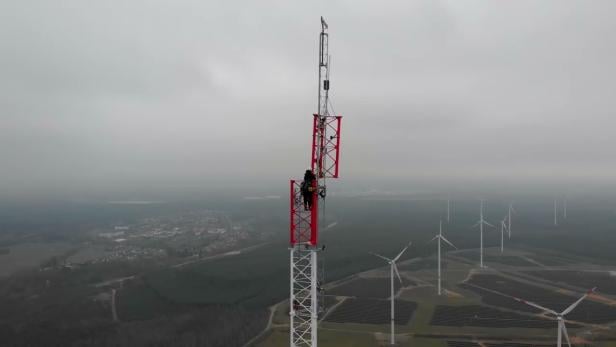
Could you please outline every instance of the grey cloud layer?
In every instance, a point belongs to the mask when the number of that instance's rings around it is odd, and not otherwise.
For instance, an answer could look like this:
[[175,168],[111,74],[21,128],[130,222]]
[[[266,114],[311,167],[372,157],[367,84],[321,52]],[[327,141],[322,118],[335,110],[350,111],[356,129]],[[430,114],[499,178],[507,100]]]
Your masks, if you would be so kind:
[[513,175],[536,176],[566,175],[611,177],[616,171],[613,158],[616,68],[613,12],[616,8],[613,1],[406,1],[382,3],[355,1],[319,2],[311,6],[291,2],[145,1],[134,0],[97,2],[69,1],[6,1],[0,5],[0,142],[2,187],[16,189],[62,185],[119,185],[134,182],[204,182],[212,178],[244,178],[256,175],[284,179],[306,167],[310,115],[316,106],[316,43],[320,14],[329,20],[331,33],[333,103],[337,111],[345,115],[343,169],[350,176],[410,177],[415,176]]

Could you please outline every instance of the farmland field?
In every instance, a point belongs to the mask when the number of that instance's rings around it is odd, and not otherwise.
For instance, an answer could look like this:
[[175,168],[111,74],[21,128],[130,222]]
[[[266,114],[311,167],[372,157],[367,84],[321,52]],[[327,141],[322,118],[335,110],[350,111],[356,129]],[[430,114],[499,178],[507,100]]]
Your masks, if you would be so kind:
[[578,263],[575,260],[556,255],[540,253],[538,254],[534,254],[528,257],[544,265],[549,266],[566,266]]
[[447,341],[447,347],[480,347],[480,345],[474,342],[462,341]]
[[488,307],[476,305],[460,306],[450,306],[438,305],[435,309],[430,324],[434,325],[449,326],[470,326],[496,328],[514,327],[533,328],[552,328],[556,325],[552,321],[500,310]]
[[536,344],[516,343],[513,343],[510,342],[506,343],[486,343],[485,346],[490,347],[553,347],[553,345],[548,345],[544,344],[540,345]]
[[[368,299],[358,299],[350,298],[335,309],[331,314],[327,316],[325,320],[329,322],[340,323],[382,324],[390,323],[390,301],[386,300]],[[411,317],[417,306],[416,302],[404,301],[396,301],[395,318],[396,323],[402,325],[408,324]]]
[[[579,296],[574,297],[562,294],[557,292],[506,278],[501,276],[488,274],[474,274],[468,282],[471,286],[465,286],[466,288],[477,292],[481,292],[483,302],[490,305],[504,307],[527,312],[537,312],[538,310],[530,307],[522,308],[522,304],[510,297],[516,297],[531,301],[543,306],[560,312],[576,301]],[[579,306],[566,317],[571,320],[576,320],[588,323],[606,323],[612,321],[616,321],[616,308],[597,303],[588,299],[579,304]],[[477,288],[478,287],[491,290],[505,295],[505,296],[492,293],[487,293]]]
[[[436,269],[437,265],[437,258],[424,258],[415,261],[402,264],[398,266],[399,271],[414,271],[428,269]],[[447,268],[447,260],[443,259],[442,258],[441,267],[443,270]]]
[[602,292],[607,294],[616,295],[616,276],[606,271],[586,271],[564,270],[539,270],[535,271],[526,271],[523,273],[533,276],[554,282],[558,282],[584,288],[591,288],[596,287]]
[[480,296],[483,304],[500,307],[504,308],[524,312],[537,313],[541,312],[539,310],[519,302],[518,302],[511,298],[494,293],[481,287],[473,286],[462,282],[462,284],[457,285],[462,288],[470,291]]
[[[484,252],[484,261],[487,262],[498,263],[511,266],[526,267],[535,267],[535,264],[519,256],[511,255],[499,255],[485,254]],[[475,250],[471,250],[467,251],[459,251],[453,254],[453,255],[469,260],[473,262],[479,262],[480,257],[479,251]]]
[[[328,295],[339,296],[345,296],[363,298],[389,298],[390,294],[390,278],[357,278],[330,289],[327,292]],[[402,287],[397,277],[394,282],[395,293]],[[415,284],[411,281],[403,278],[404,286],[408,286]]]
[[[518,275],[533,271],[547,271],[521,257],[510,255],[504,257],[505,261],[523,268],[517,270],[509,269],[502,275],[496,271],[478,271],[453,256],[448,259],[448,268],[444,271],[445,287],[451,291],[450,295],[436,296],[435,271],[429,267],[436,266],[434,258],[429,257],[407,263],[407,267],[400,266],[401,271],[413,271],[407,274],[420,284],[403,290],[400,295],[400,300],[396,300],[396,325],[404,325],[413,333],[420,332],[410,340],[404,341],[402,329],[400,345],[468,347],[488,346],[495,347],[547,347],[549,339],[554,333],[556,324],[554,320],[539,315],[541,311],[514,300],[512,296],[524,298],[557,309],[562,309],[575,301],[582,293],[573,293],[554,287],[537,285]],[[346,301],[335,307],[325,319],[327,331],[343,334],[358,332],[372,332],[371,339],[366,335],[366,345],[376,346],[387,338],[381,329],[386,329],[389,319],[389,278],[366,277],[354,278],[326,291],[328,295],[347,297]],[[566,317],[572,321],[567,324],[570,335],[580,336],[582,325],[574,322],[597,323],[616,322],[616,308],[590,299],[581,304]],[[404,300],[411,300],[412,310],[409,314]],[[378,267],[380,275],[389,269]],[[524,256],[533,259],[532,253]],[[421,339],[423,344],[417,344],[417,339]],[[603,347],[610,345],[592,344]]]
[[487,262],[491,262],[498,263],[511,266],[528,267],[535,267],[535,264],[521,257],[517,256],[496,256],[488,255],[483,259]]
[[[372,347],[376,346],[376,342],[372,333],[365,332],[354,331],[352,332],[339,332],[331,330],[326,330],[324,329],[319,331],[319,346],[324,347]],[[277,347],[289,345],[289,335],[287,331],[274,330],[266,340],[256,344],[257,347]]]

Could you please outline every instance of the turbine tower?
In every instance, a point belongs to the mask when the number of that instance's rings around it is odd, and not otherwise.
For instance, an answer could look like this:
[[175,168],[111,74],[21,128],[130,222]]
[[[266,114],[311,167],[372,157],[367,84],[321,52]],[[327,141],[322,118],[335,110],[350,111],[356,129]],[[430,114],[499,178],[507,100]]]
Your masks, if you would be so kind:
[[480,268],[484,268],[483,259],[483,226],[484,224],[488,226],[494,227],[493,225],[484,220],[483,215],[483,200],[481,200],[480,207],[480,217],[479,221],[472,227],[475,227],[479,225],[480,229]]
[[[290,347],[317,347],[317,326],[319,310],[319,297],[322,293],[318,273],[317,253],[326,247],[318,245],[319,213],[319,202],[326,198],[326,178],[338,178],[341,116],[332,115],[328,110],[330,82],[329,80],[328,25],[321,16],[321,30],[319,38],[319,53],[318,68],[319,84],[317,113],[314,114],[311,128],[312,136],[310,167],[315,176],[311,186],[302,188],[302,180],[290,180],[290,187],[290,323]],[[312,203],[304,207],[307,201]]]
[[395,323],[394,306],[395,293],[394,286],[394,271],[401,284],[403,283],[397,268],[396,263],[411,244],[410,242],[395,258],[391,259],[375,253],[370,252],[370,254],[378,257],[387,261],[390,266],[391,295],[390,300],[391,304],[390,313],[391,324],[390,339],[390,344],[395,345],[394,327]]
[[581,302],[590,294],[596,290],[596,287],[590,290],[586,293],[579,299],[568,307],[563,311],[559,313],[553,310],[546,308],[534,303],[523,300],[518,298],[513,298],[516,300],[523,303],[549,313],[555,316],[558,323],[557,327],[558,331],[557,338],[557,347],[562,347],[562,335],[564,334],[566,340],[569,347],[571,347],[571,343],[569,338],[565,324],[564,317],[569,313]]
[[511,238],[511,219],[512,213],[516,213],[515,209],[513,207],[513,203],[512,201],[509,205],[508,210],[508,219],[507,217],[508,223],[508,228],[507,226],[508,233],[508,237]]
[[441,293],[441,240],[445,242],[455,249],[458,249],[455,246],[442,235],[442,221],[439,221],[439,234],[436,235],[431,241],[435,240],[436,239],[437,240],[438,254],[438,287],[437,292],[440,297]]
[[557,201],[558,200],[554,199],[554,226],[557,226],[558,225],[557,218]]
[[507,216],[505,216],[501,222],[501,253],[505,252],[504,251],[504,234],[507,229],[507,226],[505,222],[507,220]]

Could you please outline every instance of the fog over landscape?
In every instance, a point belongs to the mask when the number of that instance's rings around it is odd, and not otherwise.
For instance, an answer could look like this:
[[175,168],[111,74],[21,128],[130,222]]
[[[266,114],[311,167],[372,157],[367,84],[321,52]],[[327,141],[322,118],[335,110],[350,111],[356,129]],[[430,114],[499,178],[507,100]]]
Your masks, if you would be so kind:
[[[386,345],[432,347],[552,347],[563,333],[573,347],[616,347],[616,135],[616,19],[616,0],[533,0],[281,1],[123,0],[0,1],[0,340],[3,347],[317,347],[381,347]],[[319,42],[328,36],[330,61],[320,54]],[[323,108],[325,90],[329,90],[329,111]]]
[[613,183],[616,167],[613,157],[616,99],[612,96],[616,81],[614,1],[401,1],[384,4],[364,1],[324,1],[306,4],[279,1],[235,2],[182,0],[171,3],[163,1],[111,1],[88,3],[77,1],[6,1],[0,4],[0,121],[0,154],[3,159],[1,189],[11,195],[73,192],[78,196],[96,191],[153,190],[166,188],[275,185],[301,173],[306,166],[310,134],[306,130],[316,106],[316,64],[315,19],[324,14],[332,29],[332,99],[335,111],[345,115],[342,171],[348,180],[420,180],[438,178],[448,180],[571,180]]

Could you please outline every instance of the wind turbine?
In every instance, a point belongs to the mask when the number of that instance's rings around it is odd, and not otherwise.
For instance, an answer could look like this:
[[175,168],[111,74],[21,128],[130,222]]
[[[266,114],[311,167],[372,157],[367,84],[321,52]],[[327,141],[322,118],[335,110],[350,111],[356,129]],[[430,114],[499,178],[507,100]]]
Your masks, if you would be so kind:
[[483,226],[484,224],[488,226],[494,227],[493,225],[484,220],[483,215],[483,200],[481,200],[480,211],[480,219],[473,227],[479,225],[480,229],[480,268],[484,268],[483,261]]
[[504,234],[507,229],[507,226],[505,222],[507,220],[507,216],[505,216],[501,222],[501,253],[503,253],[504,249]]
[[511,238],[511,218],[512,212],[515,213],[516,213],[515,209],[513,207],[513,203],[512,201],[509,205],[508,212],[508,219],[507,217],[508,223],[508,228],[507,226],[508,233],[508,237]]
[[558,200],[554,199],[554,226],[557,226],[558,225],[557,220],[557,201]]
[[523,303],[554,315],[558,323],[557,347],[562,347],[562,338],[563,332],[568,345],[570,347],[571,347],[570,339],[569,338],[565,324],[564,317],[569,313],[582,301],[590,294],[596,290],[596,287],[594,287],[583,295],[583,296],[560,313],[550,309],[546,308],[534,303],[523,300],[518,298],[513,298],[516,300]]
[[441,240],[445,242],[454,248],[457,249],[455,246],[442,235],[442,221],[439,221],[439,234],[436,235],[431,241],[435,240],[436,239],[438,243],[438,294],[440,297],[441,293]]
[[397,268],[396,265],[396,261],[398,261],[402,255],[408,248],[412,244],[409,242],[408,244],[395,258],[391,259],[375,253],[369,252],[371,254],[387,261],[390,266],[391,291],[391,325],[390,342],[391,346],[395,344],[394,331],[394,326],[395,322],[394,315],[394,271],[401,284],[403,283]]

